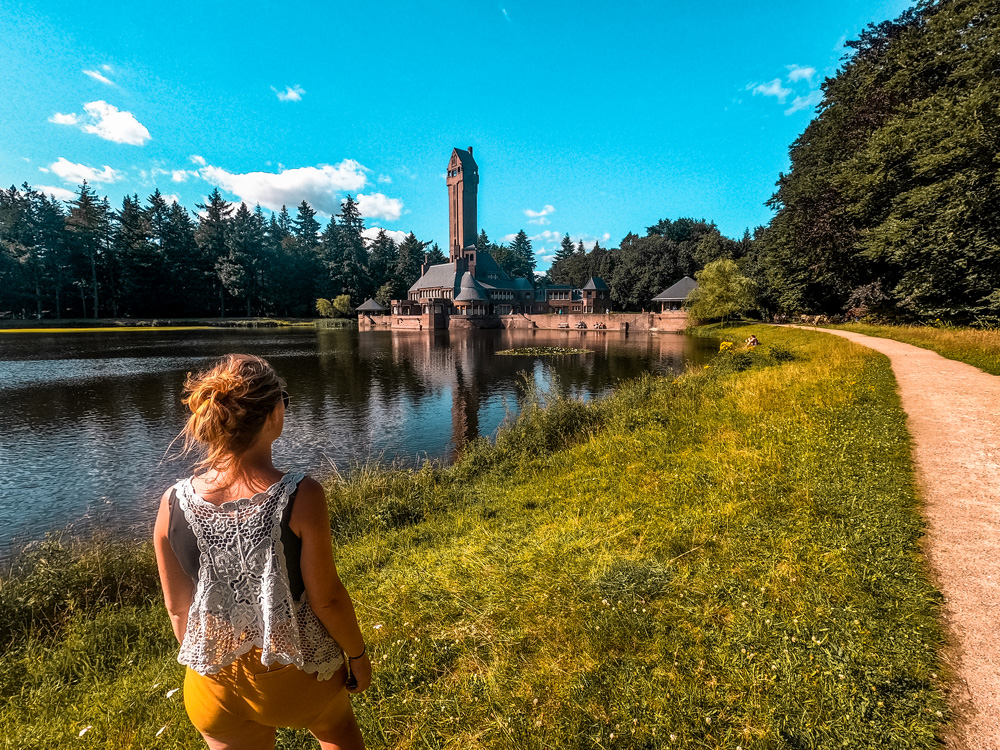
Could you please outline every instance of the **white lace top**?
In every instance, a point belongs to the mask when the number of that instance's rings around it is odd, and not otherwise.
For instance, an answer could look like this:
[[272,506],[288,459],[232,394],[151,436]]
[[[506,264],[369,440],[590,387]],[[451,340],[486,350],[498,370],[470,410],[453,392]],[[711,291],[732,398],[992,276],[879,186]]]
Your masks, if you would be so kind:
[[297,602],[292,597],[281,536],[281,518],[290,496],[305,475],[288,474],[261,494],[215,506],[195,493],[190,477],[175,484],[178,502],[196,539],[199,551],[199,575],[178,660],[203,675],[216,673],[253,648],[260,647],[262,664],[292,664],[322,680],[330,678],[343,663],[342,651],[310,607],[305,592]]

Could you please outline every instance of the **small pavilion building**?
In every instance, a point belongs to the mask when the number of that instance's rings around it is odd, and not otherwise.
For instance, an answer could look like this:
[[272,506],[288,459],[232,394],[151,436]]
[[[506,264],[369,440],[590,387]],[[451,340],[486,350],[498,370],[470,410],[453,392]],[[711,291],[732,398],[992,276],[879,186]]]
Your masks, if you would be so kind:
[[389,309],[383,306],[373,299],[370,298],[356,308],[357,313],[372,315],[372,314],[381,315],[387,312]]
[[697,281],[688,276],[686,276],[663,291],[652,300],[654,304],[660,304],[660,312],[674,311],[681,310],[690,292],[698,287]]

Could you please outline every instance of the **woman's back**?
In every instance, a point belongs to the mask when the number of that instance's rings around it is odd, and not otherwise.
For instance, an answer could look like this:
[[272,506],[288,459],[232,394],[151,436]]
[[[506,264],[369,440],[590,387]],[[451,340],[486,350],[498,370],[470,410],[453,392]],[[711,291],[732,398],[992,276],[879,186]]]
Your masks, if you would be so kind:
[[[195,445],[205,450],[200,474],[178,482],[163,494],[153,536],[165,602],[181,649],[177,659],[188,666],[184,691],[189,717],[212,748],[273,747],[275,726],[308,727],[325,747],[364,747],[347,693],[364,690],[370,679],[370,665],[351,599],[335,570],[325,494],[320,484],[301,474],[285,474],[273,467],[272,444],[280,436],[289,399],[284,383],[262,358],[232,354],[197,376],[188,375],[184,403],[192,410],[184,433],[186,450]],[[349,649],[357,682],[348,683],[341,643]]]

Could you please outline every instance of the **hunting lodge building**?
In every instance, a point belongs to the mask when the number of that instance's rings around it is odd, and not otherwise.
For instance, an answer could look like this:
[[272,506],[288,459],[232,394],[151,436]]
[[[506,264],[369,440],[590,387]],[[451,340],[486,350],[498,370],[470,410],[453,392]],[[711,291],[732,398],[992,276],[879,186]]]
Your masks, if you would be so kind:
[[606,312],[610,307],[610,289],[600,278],[592,278],[581,291],[566,285],[535,286],[526,278],[511,278],[488,252],[477,250],[477,209],[479,174],[471,146],[467,150],[454,148],[447,169],[449,208],[449,262],[435,265],[423,264],[420,278],[410,287],[406,300],[392,300],[391,316],[422,316],[433,328],[463,327],[462,322],[467,320],[467,327],[484,327],[498,316],[535,313]]
[[[512,278],[488,252],[477,249],[477,208],[479,177],[478,166],[471,148],[453,149],[447,168],[449,211],[449,262],[431,265],[425,258],[420,277],[409,289],[405,299],[391,300],[390,315],[383,315],[386,309],[371,299],[357,308],[359,329],[381,328],[424,330],[432,329],[513,328],[608,328],[610,324],[619,330],[683,330],[687,324],[686,313],[678,309],[683,301],[661,296],[654,301],[664,306],[659,314],[645,312],[610,316],[610,288],[600,277],[591,277],[582,288],[559,284],[535,284],[533,279]],[[663,293],[674,291],[676,285]]]

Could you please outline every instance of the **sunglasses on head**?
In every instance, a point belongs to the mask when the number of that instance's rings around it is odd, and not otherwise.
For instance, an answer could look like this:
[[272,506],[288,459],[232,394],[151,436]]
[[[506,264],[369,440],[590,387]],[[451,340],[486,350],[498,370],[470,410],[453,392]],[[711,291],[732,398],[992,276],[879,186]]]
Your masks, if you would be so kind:
[[290,401],[290,397],[287,391],[281,390],[281,397],[284,408],[288,409]]

